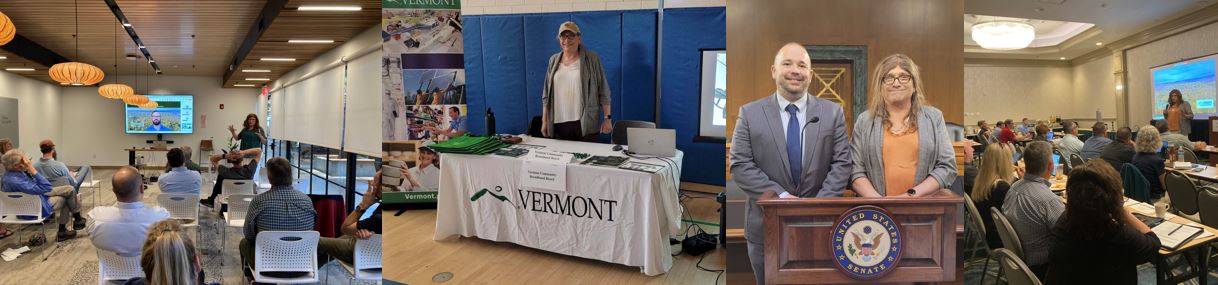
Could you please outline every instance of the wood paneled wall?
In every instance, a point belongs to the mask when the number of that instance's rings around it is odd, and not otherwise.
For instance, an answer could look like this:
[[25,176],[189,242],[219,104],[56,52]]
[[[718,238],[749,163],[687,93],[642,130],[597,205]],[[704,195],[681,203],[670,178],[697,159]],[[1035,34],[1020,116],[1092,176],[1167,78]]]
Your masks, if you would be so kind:
[[727,3],[727,47],[731,60],[728,69],[728,130],[734,130],[736,113],[743,104],[772,94],[776,88],[769,74],[775,53],[785,42],[796,42],[806,45],[866,45],[868,52],[868,78],[881,58],[894,53],[903,53],[911,57],[920,67],[928,102],[943,111],[946,121],[959,123],[963,122],[963,0],[772,0],[762,1],[734,0]]

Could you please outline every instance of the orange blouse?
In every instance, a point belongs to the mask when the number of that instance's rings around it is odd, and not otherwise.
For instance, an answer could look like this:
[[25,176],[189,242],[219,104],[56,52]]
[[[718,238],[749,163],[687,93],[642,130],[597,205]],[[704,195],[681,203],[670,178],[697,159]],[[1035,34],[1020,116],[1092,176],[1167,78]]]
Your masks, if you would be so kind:
[[918,164],[919,146],[919,138],[917,130],[899,135],[895,135],[885,129],[883,138],[882,153],[886,196],[896,196],[907,195],[906,191],[915,185],[915,178]]
[[1183,116],[1181,108],[1177,105],[1168,108],[1166,118],[1168,122],[1168,130],[1178,132],[1180,129],[1180,124],[1182,116]]

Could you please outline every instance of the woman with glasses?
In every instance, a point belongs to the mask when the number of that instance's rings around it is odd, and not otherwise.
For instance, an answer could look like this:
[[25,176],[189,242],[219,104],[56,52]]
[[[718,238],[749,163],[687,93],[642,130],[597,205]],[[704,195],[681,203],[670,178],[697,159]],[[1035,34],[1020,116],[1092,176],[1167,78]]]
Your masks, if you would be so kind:
[[914,197],[930,195],[950,186],[956,175],[956,163],[953,149],[941,111],[927,104],[918,66],[907,55],[893,54],[883,59],[878,65],[872,76],[870,100],[868,110],[859,115],[854,127],[851,145],[854,164],[851,182],[852,189],[863,197]]
[[543,87],[542,102],[543,106],[541,132],[544,136],[562,140],[583,141],[596,141],[599,133],[608,133],[612,131],[609,85],[605,76],[603,67],[597,54],[583,46],[579,28],[574,22],[568,21],[560,25],[557,37],[562,51],[550,57]]

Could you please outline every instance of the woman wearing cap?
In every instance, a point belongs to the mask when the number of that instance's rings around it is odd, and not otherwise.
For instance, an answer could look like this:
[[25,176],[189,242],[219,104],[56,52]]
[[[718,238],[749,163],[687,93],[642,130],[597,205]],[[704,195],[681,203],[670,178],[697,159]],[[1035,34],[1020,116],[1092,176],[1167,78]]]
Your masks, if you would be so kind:
[[419,191],[438,191],[439,185],[439,178],[438,157],[435,151],[427,147],[418,148],[418,157],[416,161],[416,166],[411,168],[405,172],[408,183],[406,191],[414,192]]
[[612,130],[610,102],[610,91],[601,61],[595,53],[582,46],[581,34],[577,25],[570,20],[560,25],[558,36],[561,51],[550,58],[543,88],[542,100],[543,106],[541,131],[543,136],[564,140],[596,141],[598,133],[608,133]]

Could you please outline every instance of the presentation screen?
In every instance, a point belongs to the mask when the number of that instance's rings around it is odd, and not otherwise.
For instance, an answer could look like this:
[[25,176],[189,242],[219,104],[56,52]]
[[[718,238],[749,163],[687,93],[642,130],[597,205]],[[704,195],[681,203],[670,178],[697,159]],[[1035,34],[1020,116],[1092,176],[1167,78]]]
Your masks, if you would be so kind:
[[189,95],[145,95],[152,101],[157,102],[158,107],[151,109],[144,109],[134,105],[124,104],[125,108],[126,133],[133,134],[189,134],[193,132],[193,97]]
[[726,50],[702,50],[701,72],[700,121],[699,136],[724,138],[727,121],[726,114]]
[[1152,100],[1152,115],[1154,119],[1163,119],[1163,109],[1167,106],[1170,90],[1177,89],[1181,92],[1183,100],[1189,103],[1196,118],[1203,118],[1217,114],[1214,103],[1218,91],[1218,87],[1215,83],[1215,69],[1218,62],[1218,54],[1157,67],[1151,69],[1153,91]]

